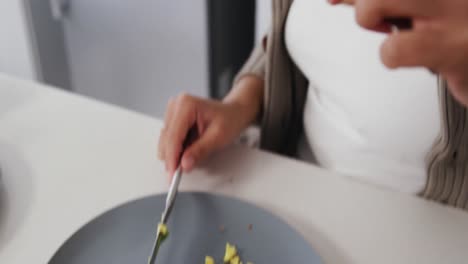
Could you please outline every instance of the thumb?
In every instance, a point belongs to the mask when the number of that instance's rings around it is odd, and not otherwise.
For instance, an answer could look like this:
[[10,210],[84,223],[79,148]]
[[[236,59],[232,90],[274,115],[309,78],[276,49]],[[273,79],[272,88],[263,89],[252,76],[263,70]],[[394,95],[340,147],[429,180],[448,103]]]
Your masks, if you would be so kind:
[[442,37],[438,37],[434,39],[434,34],[428,34],[427,32],[405,31],[401,31],[389,35],[382,45],[380,50],[382,62],[389,68],[423,66],[428,68],[437,70],[441,63],[443,57],[447,55],[441,52],[442,50],[441,41]]
[[208,127],[198,140],[197,140],[184,151],[181,162],[182,167],[184,171],[189,171],[193,169],[195,165],[207,157],[207,156],[220,147],[222,140],[222,134],[217,126],[213,125]]
[[353,5],[355,4],[355,0],[329,0],[327,1],[331,4],[344,4]]

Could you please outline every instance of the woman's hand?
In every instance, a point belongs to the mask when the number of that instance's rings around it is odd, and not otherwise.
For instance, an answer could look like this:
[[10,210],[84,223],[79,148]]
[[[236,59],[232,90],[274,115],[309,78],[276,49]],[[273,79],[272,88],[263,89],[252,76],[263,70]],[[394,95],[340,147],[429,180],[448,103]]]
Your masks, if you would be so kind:
[[386,27],[385,21],[390,18],[406,18],[411,20],[412,28],[391,33],[381,47],[381,59],[388,68],[422,66],[440,74],[447,80],[451,92],[457,100],[468,107],[468,1],[464,0],[356,0],[328,0],[334,4],[346,2],[354,5],[356,9],[356,17],[358,22],[362,27],[372,30],[380,30]]
[[[231,93],[227,96],[223,102],[201,98],[185,94],[182,94],[169,101],[166,111],[164,125],[160,135],[158,150],[159,158],[165,162],[166,169],[171,176],[174,172],[180,160],[183,171],[190,171],[198,163],[208,156],[208,155],[232,142],[246,127],[254,121],[259,112],[261,104],[263,92],[263,81],[254,76],[248,76],[241,79]],[[183,150],[183,143],[190,129],[195,126],[198,132],[198,136],[187,149]]]

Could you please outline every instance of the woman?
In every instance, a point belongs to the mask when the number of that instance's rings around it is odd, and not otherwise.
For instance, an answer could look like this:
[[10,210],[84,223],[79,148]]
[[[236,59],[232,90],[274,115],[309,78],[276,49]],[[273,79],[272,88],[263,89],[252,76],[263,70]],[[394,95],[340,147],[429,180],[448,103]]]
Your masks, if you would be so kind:
[[[390,71],[379,64],[378,49],[384,36],[362,30],[355,23],[352,9],[345,7],[330,7],[326,1],[298,0],[273,0],[272,27],[267,37],[253,52],[236,79],[232,90],[222,102],[182,95],[169,102],[164,126],[159,143],[159,157],[165,161],[168,171],[172,174],[176,167],[178,158],[182,150],[182,143],[189,129],[196,123],[200,136],[183,154],[181,163],[184,170],[190,170],[201,160],[214,151],[233,141],[245,128],[259,119],[261,123],[261,148],[311,161],[322,167],[352,178],[404,192],[415,194],[460,208],[468,208],[468,165],[468,130],[463,129],[467,117],[465,108],[455,101],[440,82],[438,91],[436,77],[421,69]],[[315,157],[306,154],[310,149]]]

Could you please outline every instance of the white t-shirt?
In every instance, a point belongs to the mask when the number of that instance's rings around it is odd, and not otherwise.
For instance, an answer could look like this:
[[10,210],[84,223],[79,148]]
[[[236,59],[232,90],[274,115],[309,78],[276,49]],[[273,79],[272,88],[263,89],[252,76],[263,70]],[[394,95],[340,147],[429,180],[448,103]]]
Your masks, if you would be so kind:
[[304,116],[304,124],[307,141],[311,148],[319,165],[326,168],[357,179],[409,193],[417,193],[424,188],[426,180],[425,158],[440,129],[440,123],[436,77],[424,69],[412,69],[390,70],[383,66],[379,57],[379,49],[385,35],[364,30],[356,24],[353,9],[345,6],[331,6],[324,0],[294,0],[287,19],[285,36],[287,48],[292,58],[308,79],[309,87]]

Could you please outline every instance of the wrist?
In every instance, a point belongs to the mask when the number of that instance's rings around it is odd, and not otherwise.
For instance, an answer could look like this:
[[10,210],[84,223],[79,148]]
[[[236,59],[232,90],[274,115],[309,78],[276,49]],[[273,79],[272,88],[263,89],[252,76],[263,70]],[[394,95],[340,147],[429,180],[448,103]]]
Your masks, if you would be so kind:
[[263,80],[255,76],[248,75],[241,78],[235,85],[227,96],[223,99],[222,103],[232,107],[233,110],[239,113],[245,121],[247,123],[246,126],[252,123],[258,118],[260,114],[263,101],[263,86],[264,88]]

